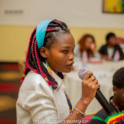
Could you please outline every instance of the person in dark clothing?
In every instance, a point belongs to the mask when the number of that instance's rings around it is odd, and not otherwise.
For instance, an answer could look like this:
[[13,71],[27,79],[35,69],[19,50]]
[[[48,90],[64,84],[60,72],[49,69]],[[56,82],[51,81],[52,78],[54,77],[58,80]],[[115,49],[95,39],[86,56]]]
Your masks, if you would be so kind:
[[113,61],[114,56],[116,51],[118,51],[120,55],[120,60],[124,59],[124,55],[122,50],[120,46],[116,43],[116,35],[113,33],[108,33],[106,37],[106,42],[108,42],[99,49],[99,53],[101,54],[102,58],[109,61]]
[[110,97],[110,98],[109,102],[113,109],[114,109],[115,113],[114,115],[110,116],[108,116],[108,115],[103,108],[102,110],[101,110],[97,113],[96,114],[92,119],[91,122],[91,124],[124,124],[124,67],[121,68],[115,72],[114,76],[113,77],[113,88],[114,96]]

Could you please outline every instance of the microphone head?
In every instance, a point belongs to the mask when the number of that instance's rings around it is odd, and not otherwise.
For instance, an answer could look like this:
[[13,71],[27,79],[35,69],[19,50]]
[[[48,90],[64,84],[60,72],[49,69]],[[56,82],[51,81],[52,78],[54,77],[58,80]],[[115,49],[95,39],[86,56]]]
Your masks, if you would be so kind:
[[82,81],[85,75],[89,70],[82,68],[84,69],[80,69],[78,73],[79,78],[80,78]]

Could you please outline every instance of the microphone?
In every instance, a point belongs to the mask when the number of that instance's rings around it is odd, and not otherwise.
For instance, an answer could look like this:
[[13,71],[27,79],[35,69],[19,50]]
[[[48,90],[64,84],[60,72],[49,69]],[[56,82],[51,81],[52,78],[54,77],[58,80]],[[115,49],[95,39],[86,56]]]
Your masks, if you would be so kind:
[[[113,109],[106,99],[102,93],[99,89],[97,89],[96,96],[95,97],[104,109],[109,116],[110,116],[115,113]],[[81,80],[83,80],[83,79],[85,75],[89,70],[84,69],[80,69],[82,70],[79,70],[78,75]],[[92,76],[91,74],[89,78]]]

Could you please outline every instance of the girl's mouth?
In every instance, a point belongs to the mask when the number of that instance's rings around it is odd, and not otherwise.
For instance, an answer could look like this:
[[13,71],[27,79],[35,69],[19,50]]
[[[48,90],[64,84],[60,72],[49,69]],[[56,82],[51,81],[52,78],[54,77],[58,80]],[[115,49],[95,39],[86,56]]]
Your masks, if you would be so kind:
[[71,63],[66,66],[70,67],[73,67],[74,62],[71,62]]

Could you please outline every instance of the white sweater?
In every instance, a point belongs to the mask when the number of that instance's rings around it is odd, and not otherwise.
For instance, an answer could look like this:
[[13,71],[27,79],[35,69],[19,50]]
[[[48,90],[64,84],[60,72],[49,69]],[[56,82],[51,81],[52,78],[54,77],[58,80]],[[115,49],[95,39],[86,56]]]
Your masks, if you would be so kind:
[[52,90],[52,87],[48,85],[48,84],[43,78],[40,74],[36,74],[36,73],[32,71],[28,73],[28,74],[24,80],[20,88],[18,98],[16,105],[17,117],[17,124],[39,124],[37,123],[48,124],[45,122],[43,123],[43,120],[51,120],[55,121],[59,119],[62,120],[66,118],[69,114],[69,107],[67,103],[66,97],[64,92],[65,90],[65,86],[63,80],[57,75],[52,71],[52,75],[56,81],[57,81],[59,86],[61,85],[60,89],[58,90]]

